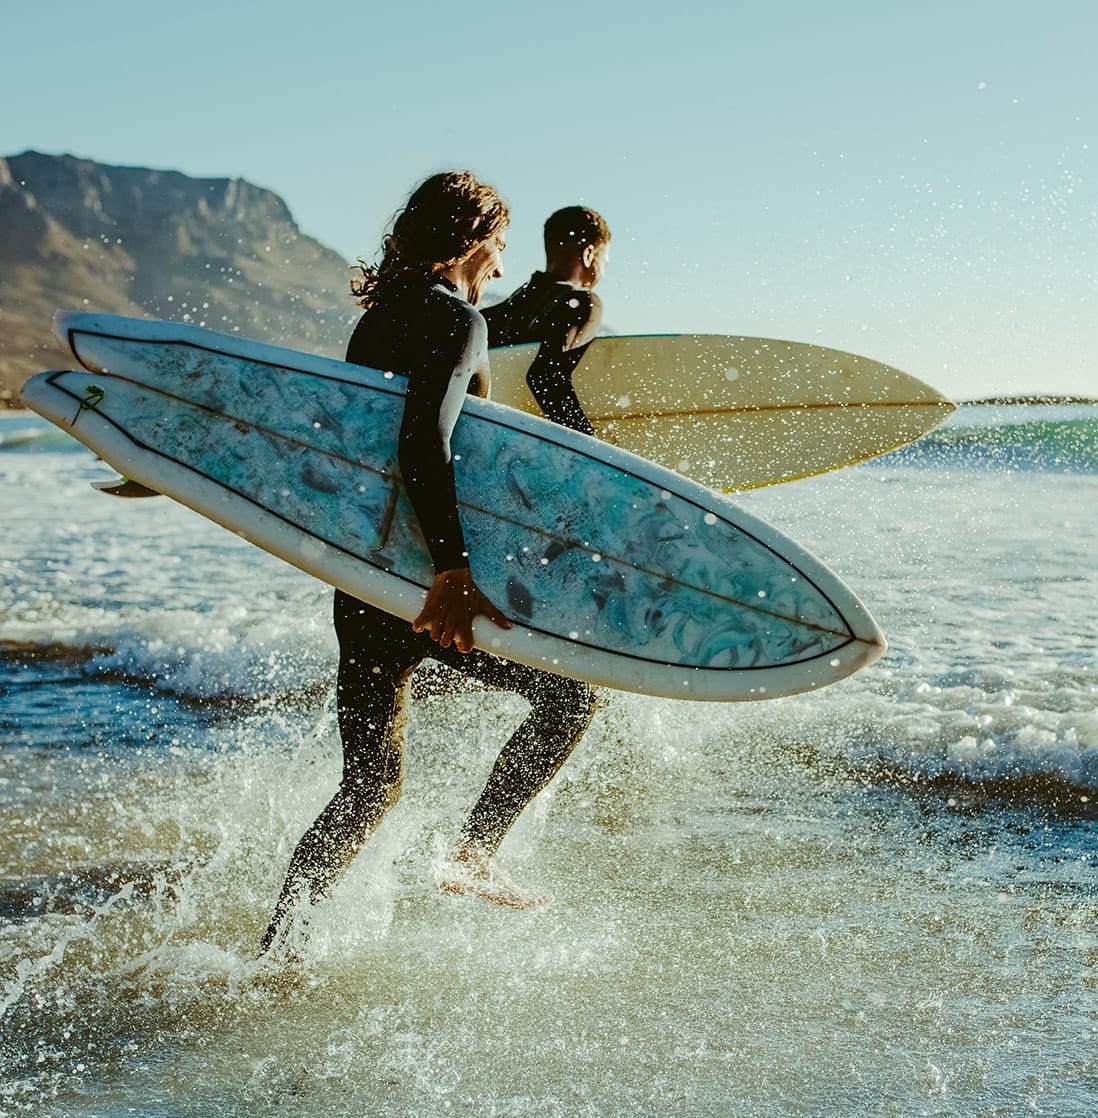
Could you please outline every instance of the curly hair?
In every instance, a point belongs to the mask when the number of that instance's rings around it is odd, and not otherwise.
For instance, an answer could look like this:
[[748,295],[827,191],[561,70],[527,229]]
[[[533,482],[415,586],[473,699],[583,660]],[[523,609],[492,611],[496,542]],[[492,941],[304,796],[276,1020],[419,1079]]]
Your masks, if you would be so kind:
[[394,218],[392,229],[383,241],[383,258],[380,266],[371,266],[359,258],[358,267],[361,274],[351,279],[351,296],[366,310],[377,304],[388,287],[396,280],[434,276],[464,258],[472,249],[496,235],[509,224],[509,209],[494,188],[481,182],[470,171],[439,173],[426,179],[414,190],[405,206]]

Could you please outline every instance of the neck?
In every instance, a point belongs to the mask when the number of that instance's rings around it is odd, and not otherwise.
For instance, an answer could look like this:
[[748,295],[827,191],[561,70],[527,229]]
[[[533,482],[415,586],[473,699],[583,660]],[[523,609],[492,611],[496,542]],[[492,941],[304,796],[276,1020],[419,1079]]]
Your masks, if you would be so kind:
[[552,280],[565,282],[582,287],[587,287],[588,274],[581,260],[559,261],[546,262],[545,272]]
[[470,301],[470,288],[469,281],[459,263],[437,273],[439,277],[450,282],[455,288],[458,295],[466,301]]

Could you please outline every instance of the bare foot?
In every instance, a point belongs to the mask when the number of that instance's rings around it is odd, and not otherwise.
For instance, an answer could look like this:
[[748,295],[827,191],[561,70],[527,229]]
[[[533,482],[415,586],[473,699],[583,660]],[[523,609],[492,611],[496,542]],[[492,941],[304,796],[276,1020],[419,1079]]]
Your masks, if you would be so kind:
[[441,868],[438,880],[438,889],[447,894],[476,897],[505,907],[523,910],[536,908],[550,903],[553,899],[551,894],[521,885],[496,865],[485,851],[472,847],[458,847]]

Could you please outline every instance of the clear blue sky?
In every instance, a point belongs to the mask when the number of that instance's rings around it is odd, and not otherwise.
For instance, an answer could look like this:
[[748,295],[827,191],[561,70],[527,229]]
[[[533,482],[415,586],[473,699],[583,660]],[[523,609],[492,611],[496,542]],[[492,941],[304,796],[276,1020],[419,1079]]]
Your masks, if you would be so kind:
[[609,325],[620,332],[724,332],[793,338],[860,352],[903,368],[956,396],[1051,390],[1098,394],[1098,4],[1094,0],[875,2],[628,3],[360,2],[99,2],[0,0],[4,42],[0,82],[0,155],[36,150],[250,180],[282,194],[302,229],[347,256],[374,256],[386,222],[416,180],[437,169],[467,166],[497,186],[513,206],[504,287],[509,290],[540,264],[540,222],[559,205],[582,201],[604,211],[615,233],[603,293]]

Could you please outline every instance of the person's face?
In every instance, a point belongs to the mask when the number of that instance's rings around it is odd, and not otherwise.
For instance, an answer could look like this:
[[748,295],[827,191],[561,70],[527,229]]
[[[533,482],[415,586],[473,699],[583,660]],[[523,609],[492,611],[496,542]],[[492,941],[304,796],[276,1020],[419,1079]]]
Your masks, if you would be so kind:
[[590,289],[594,288],[603,278],[609,259],[609,241],[596,248],[589,245],[585,247],[582,258],[585,270],[584,286]]
[[484,289],[489,281],[501,278],[503,274],[502,253],[506,244],[506,230],[500,230],[495,236],[477,246],[466,259],[463,269],[467,283],[468,301],[474,306],[478,304]]

